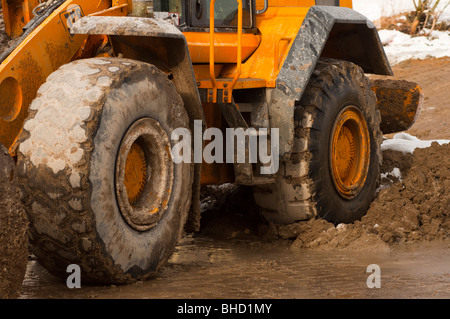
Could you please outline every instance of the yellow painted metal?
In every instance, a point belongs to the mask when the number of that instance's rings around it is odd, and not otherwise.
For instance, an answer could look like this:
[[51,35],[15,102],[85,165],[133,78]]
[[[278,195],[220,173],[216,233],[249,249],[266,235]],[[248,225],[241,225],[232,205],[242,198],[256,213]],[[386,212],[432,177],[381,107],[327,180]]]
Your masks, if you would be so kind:
[[23,28],[33,17],[32,10],[39,4],[39,0],[2,0],[2,5],[4,16],[5,31],[11,38],[15,38],[19,37],[22,33]]
[[[209,32],[185,32],[199,88],[223,90],[222,97],[231,96],[233,89],[240,89],[264,87],[274,87],[276,78],[295,37],[310,6],[315,4],[315,0],[271,0],[265,13],[257,15],[255,33],[242,33],[242,0],[238,0],[238,28],[235,33]],[[96,44],[102,42],[101,38],[69,34],[71,23],[85,15],[127,15],[131,10],[132,0],[67,0],[40,25],[26,37],[0,65],[0,95],[1,100],[0,125],[0,142],[10,148],[10,152],[14,153],[15,142],[27,115],[29,106],[46,77],[62,65],[74,59],[88,57],[94,50]],[[2,0],[5,24],[8,32],[13,36],[20,36],[23,27],[32,17],[30,13],[39,2],[38,0]],[[256,9],[262,9],[264,0],[256,0]],[[341,6],[351,6],[351,0],[341,0]],[[205,72],[204,64],[209,62],[213,62],[209,66],[209,72]]]
[[142,148],[137,142],[134,142],[131,147],[127,156],[125,168],[124,181],[124,185],[126,189],[130,205],[133,206],[141,195],[144,189],[147,179],[148,174],[147,167],[146,157]]
[[241,72],[242,56],[242,39],[243,17],[243,11],[242,0],[237,0],[238,2],[238,33],[237,37],[238,37],[237,59],[237,70],[234,76],[230,86],[228,87],[229,95],[230,97],[231,95],[232,90],[233,90],[236,83],[239,78]]
[[[215,45],[214,48],[214,57],[215,63],[228,63],[237,64],[237,48],[238,46],[236,33],[222,33],[216,32],[214,36]],[[183,32],[188,42],[192,63],[199,64],[209,63],[210,50],[210,34],[205,32]],[[245,61],[258,47],[261,41],[261,34],[242,33],[242,44],[241,61]]]
[[[214,46],[209,46],[209,56],[215,54],[212,61],[223,64],[219,74],[214,73],[216,79],[210,80],[204,77],[203,66],[205,62],[207,41],[205,41],[205,32],[189,32],[185,33],[199,88],[209,89],[213,88],[229,90],[228,94],[230,94],[229,86],[235,78],[239,78],[235,84],[235,88],[275,87],[275,83],[279,70],[287,56],[289,50],[310,7],[315,4],[315,1],[303,0],[275,0],[269,2],[269,6],[266,12],[257,16],[256,21],[257,34],[247,33],[242,34],[242,44],[241,59],[237,59],[237,51],[239,44],[231,37],[236,37],[236,33],[221,33],[215,32],[213,42],[210,35],[210,43],[214,43]],[[264,1],[256,1],[257,9],[262,9]],[[240,66],[239,61],[243,62]]]
[[91,16],[123,16],[124,14],[124,12],[128,11],[128,4],[124,3],[125,4],[119,4],[110,8],[106,9],[102,11],[96,12],[89,15]]
[[[296,36],[303,21],[310,7],[284,7],[286,6],[274,7],[269,1],[269,7],[264,14],[258,15],[257,20],[257,29],[262,35],[260,44],[253,54],[242,64],[240,78],[265,79],[265,87],[275,87],[275,81],[279,72],[280,67],[286,58],[293,41]],[[229,64],[224,67],[221,76],[226,78],[233,77],[238,70],[236,66]]]
[[214,31],[215,25],[215,19],[214,15],[215,5],[215,0],[211,0],[210,5],[210,33],[209,31],[210,39],[210,46],[209,44],[210,50],[209,62],[210,68],[209,67],[210,72],[210,76],[213,93],[212,91],[212,102],[216,103],[217,101],[217,85],[215,77],[215,67],[214,69],[215,63],[214,48],[215,44],[214,39],[215,29]]
[[[242,56],[242,49],[243,9],[242,0],[237,0],[238,4],[238,15],[237,38],[237,44],[236,71],[231,82],[226,82],[224,85],[224,89],[223,102],[231,102],[231,99],[227,98],[227,96],[232,96],[232,92],[239,78],[241,70]],[[210,54],[209,58],[210,72],[210,76],[212,88],[212,94],[211,98],[213,103],[217,103],[217,83],[215,75],[215,17],[214,13],[215,5],[215,0],[211,0],[210,5]]]
[[357,196],[364,185],[367,178],[370,158],[370,141],[368,129],[365,119],[360,110],[353,106],[347,106],[337,117],[332,133],[330,160],[331,168],[331,173],[334,184],[340,196],[346,199],[351,199]]
[[[238,65],[238,59],[234,59],[236,55],[236,51],[239,46],[235,39],[236,33],[214,33],[214,47],[209,46],[205,38],[208,33],[196,32],[186,32],[185,35],[187,40],[199,87],[208,89],[213,87],[224,88],[224,84],[229,85],[231,79],[240,76],[234,88],[254,88],[256,82],[259,87],[275,87],[275,83],[279,70],[287,56],[289,50],[310,7],[315,5],[315,0],[271,0],[266,12],[257,16],[256,21],[256,27],[258,31],[256,34],[246,33],[242,34],[242,49],[241,66]],[[215,74],[215,81],[219,84],[213,85],[204,76],[201,64],[208,63],[208,51],[211,56],[214,52],[214,62],[224,64],[219,75]],[[340,0],[340,6],[352,8],[352,0]],[[256,9],[261,10],[264,6],[264,0],[256,0]]]
[[[243,89],[258,88],[265,87],[266,81],[263,79],[239,79],[235,84],[234,89]],[[227,78],[225,79],[218,79],[216,89],[228,91],[231,86],[232,79]],[[197,84],[202,88],[213,89],[210,79],[202,80],[197,80]]]
[[[62,65],[67,63],[77,57],[86,43],[87,36],[70,34],[69,30],[72,23],[83,16],[102,11],[111,7],[111,1],[73,0],[64,3],[22,41],[15,49],[0,65],[0,95],[2,113],[0,111],[0,142],[10,149],[10,153],[14,156],[16,140],[22,128],[24,121],[28,114],[28,108],[35,97],[39,88],[50,74]],[[122,6],[121,14],[126,15],[128,11],[126,7]],[[119,0],[119,5],[127,4],[127,0]],[[7,1],[10,5],[15,1]],[[5,21],[12,21],[9,17]],[[7,0],[2,0],[4,4]]]
[[421,87],[416,83],[403,80],[394,77],[375,75],[370,75],[371,87],[377,97],[377,101],[381,116],[381,129],[384,134],[389,134],[408,130],[413,125],[420,114],[423,104],[424,98],[424,94]]
[[[293,7],[307,6],[308,7],[315,5],[315,0],[270,0],[269,2],[269,6],[278,7],[282,6]],[[264,6],[264,0],[256,0],[256,9],[258,10],[262,10]]]

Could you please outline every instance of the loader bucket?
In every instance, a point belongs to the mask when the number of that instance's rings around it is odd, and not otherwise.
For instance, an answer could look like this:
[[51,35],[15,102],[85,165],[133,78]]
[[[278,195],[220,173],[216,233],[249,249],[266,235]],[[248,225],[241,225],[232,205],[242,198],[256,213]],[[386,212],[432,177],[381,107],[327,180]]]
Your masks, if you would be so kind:
[[378,105],[381,115],[381,129],[384,135],[408,130],[412,126],[419,115],[421,110],[424,98],[421,87],[417,83],[396,79],[395,77],[381,76],[374,76],[370,76],[372,84],[372,89],[375,93],[378,101]]

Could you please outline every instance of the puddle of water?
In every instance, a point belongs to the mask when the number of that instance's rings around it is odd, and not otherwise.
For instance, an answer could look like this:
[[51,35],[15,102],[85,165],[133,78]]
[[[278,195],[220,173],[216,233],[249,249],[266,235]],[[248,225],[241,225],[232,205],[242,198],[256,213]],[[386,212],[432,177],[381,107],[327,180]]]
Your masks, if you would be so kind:
[[[182,240],[169,262],[156,277],[148,281],[124,286],[88,286],[82,285],[82,289],[68,289],[64,282],[51,276],[34,261],[30,262],[20,299],[45,298],[84,298],[123,299],[134,298],[183,299],[195,298],[202,299],[227,299],[262,298],[266,299],[351,298],[450,298],[450,241],[399,246],[386,253],[292,250],[285,245],[248,240],[219,241],[202,237],[187,237]],[[369,264],[378,264],[381,271],[381,289],[368,289],[366,280],[371,274],[366,271]]]

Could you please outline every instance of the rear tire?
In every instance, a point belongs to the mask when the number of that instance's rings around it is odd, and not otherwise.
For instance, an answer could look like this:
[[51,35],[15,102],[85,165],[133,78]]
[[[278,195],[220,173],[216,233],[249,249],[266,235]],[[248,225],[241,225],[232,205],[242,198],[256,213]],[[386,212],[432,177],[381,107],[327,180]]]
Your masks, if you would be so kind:
[[255,188],[255,199],[262,208],[264,217],[269,221],[281,224],[287,224],[317,216],[334,223],[351,223],[365,215],[374,198],[380,175],[382,133],[380,129],[380,116],[375,95],[370,88],[369,80],[365,76],[361,68],[349,62],[329,59],[320,60],[300,101],[295,107],[295,139],[294,150],[290,160],[282,163],[274,185]]
[[53,274],[67,279],[66,269],[70,263],[81,266],[81,281],[108,284],[121,284],[145,279],[154,274],[170,257],[181,234],[190,207],[192,178],[192,164],[174,164],[171,157],[171,132],[178,127],[189,128],[189,120],[181,98],[165,74],[152,65],[127,59],[96,58],[72,62],[53,73],[39,90],[37,97],[30,107],[30,115],[25,123],[18,156],[20,182],[31,225],[30,237],[33,251],[40,263]]

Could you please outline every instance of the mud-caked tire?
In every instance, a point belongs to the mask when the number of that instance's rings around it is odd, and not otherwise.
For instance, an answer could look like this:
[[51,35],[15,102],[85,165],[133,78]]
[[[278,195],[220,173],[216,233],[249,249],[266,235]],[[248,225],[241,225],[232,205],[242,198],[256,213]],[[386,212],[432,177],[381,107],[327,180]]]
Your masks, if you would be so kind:
[[381,116],[377,106],[376,95],[372,92],[369,80],[361,68],[350,62],[331,59],[321,59],[318,64],[300,101],[296,103],[294,119],[295,123],[295,136],[293,152],[289,161],[280,163],[280,169],[277,175],[275,184],[255,188],[255,198],[258,205],[262,207],[262,213],[268,221],[281,224],[287,224],[318,217],[334,223],[351,223],[365,215],[375,195],[380,175],[382,133],[380,129]]
[[0,144],[0,299],[9,299],[18,298],[26,272],[28,257],[28,237],[27,232],[28,226],[28,222],[25,211],[21,203],[17,190],[15,171],[15,164],[12,158],[9,156],[8,151],[4,146]]
[[81,267],[81,281],[108,284],[121,284],[149,278],[166,262],[173,252],[186,220],[191,201],[192,165],[188,163],[175,164],[171,156],[172,142],[170,138],[174,128],[189,128],[189,119],[181,98],[168,76],[151,64],[126,59],[110,58],[94,58],[72,62],[62,67],[51,75],[39,90],[36,98],[31,105],[29,118],[25,122],[18,153],[18,167],[19,181],[30,222],[30,243],[39,263],[53,274],[67,279],[67,265],[75,264]]

